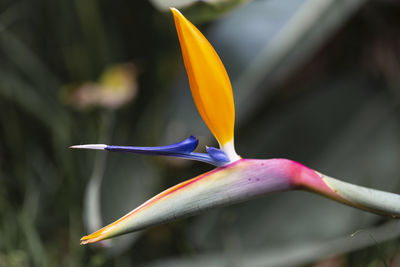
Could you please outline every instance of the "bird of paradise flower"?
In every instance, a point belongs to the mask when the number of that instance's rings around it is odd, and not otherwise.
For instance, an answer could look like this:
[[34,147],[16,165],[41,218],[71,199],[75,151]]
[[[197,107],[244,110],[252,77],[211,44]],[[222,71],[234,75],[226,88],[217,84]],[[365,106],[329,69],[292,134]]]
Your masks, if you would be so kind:
[[207,153],[193,153],[199,142],[193,135],[181,142],[169,146],[151,147],[114,146],[102,144],[76,145],[70,148],[87,149],[94,149],[150,155],[172,156],[201,161],[217,166],[213,170],[183,182],[164,191],[150,199],[118,220],[93,233],[81,238],[81,244],[88,244],[149,227],[156,224],[163,223],[185,216],[193,215],[209,208],[226,205],[242,201],[271,192],[293,190],[305,190],[316,193],[342,203],[371,212],[396,218],[400,216],[400,195],[363,187],[340,181],[322,174],[294,161],[286,159],[243,159],[235,153],[234,140],[234,126],[235,114],[232,90],[230,81],[225,69],[219,57],[211,45],[198,29],[175,8],[171,8],[176,27],[193,98],[200,115],[207,125],[219,144],[219,148],[207,147]]

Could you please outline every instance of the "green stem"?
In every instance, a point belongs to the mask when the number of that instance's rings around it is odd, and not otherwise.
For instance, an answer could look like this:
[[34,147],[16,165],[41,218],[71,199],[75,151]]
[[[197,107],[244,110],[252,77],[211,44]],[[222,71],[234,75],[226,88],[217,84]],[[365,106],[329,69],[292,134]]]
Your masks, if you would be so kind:
[[337,194],[345,200],[338,200],[352,206],[366,210],[382,215],[390,216],[394,218],[400,218],[400,195],[360,186],[338,180],[319,173],[323,181]]

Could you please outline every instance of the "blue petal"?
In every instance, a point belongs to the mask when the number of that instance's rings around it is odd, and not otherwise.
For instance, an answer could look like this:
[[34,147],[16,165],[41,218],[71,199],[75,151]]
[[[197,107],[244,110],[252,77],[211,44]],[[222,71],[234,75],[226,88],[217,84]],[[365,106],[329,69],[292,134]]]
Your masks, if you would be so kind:
[[198,146],[198,141],[196,137],[192,136],[178,143],[166,146],[148,147],[119,146],[107,146],[103,149],[110,151],[117,152],[125,152],[137,154],[148,155],[153,155],[170,156],[194,160],[205,162],[217,166],[221,166],[230,161],[224,152],[218,149],[214,148],[207,148],[207,153],[197,153],[192,151]]
[[193,151],[198,145],[198,141],[196,137],[192,136],[186,139],[181,142],[174,144],[165,146],[149,147],[144,147],[122,146],[107,146],[105,149],[110,151],[127,152],[138,154],[151,155],[168,155],[180,153],[189,153]]
[[215,161],[222,162],[228,162],[230,161],[228,157],[222,150],[212,147],[207,147],[207,151],[211,158],[215,160]]

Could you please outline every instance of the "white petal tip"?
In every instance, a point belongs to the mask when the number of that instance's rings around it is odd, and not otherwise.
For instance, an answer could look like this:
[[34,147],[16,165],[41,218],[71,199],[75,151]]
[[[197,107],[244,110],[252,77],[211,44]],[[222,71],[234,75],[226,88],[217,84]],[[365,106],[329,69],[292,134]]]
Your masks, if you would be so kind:
[[68,148],[75,149],[90,149],[99,150],[103,150],[108,146],[104,144],[87,144],[85,145],[77,145],[71,146]]

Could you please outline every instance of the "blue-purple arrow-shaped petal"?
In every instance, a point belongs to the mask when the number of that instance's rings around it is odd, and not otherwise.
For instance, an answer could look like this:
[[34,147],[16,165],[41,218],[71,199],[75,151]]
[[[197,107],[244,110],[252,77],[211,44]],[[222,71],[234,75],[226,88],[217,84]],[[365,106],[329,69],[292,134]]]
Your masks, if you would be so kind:
[[201,153],[193,152],[198,144],[198,140],[195,136],[190,136],[190,137],[180,142],[173,144],[164,146],[148,147],[124,146],[117,146],[101,144],[95,144],[81,145],[71,146],[71,148],[82,149],[86,149],[107,150],[113,152],[125,152],[144,155],[150,155],[169,156],[182,158],[200,161],[208,163],[217,166],[222,166],[229,162],[229,160],[225,153],[221,150],[216,148],[207,148],[207,153]]

